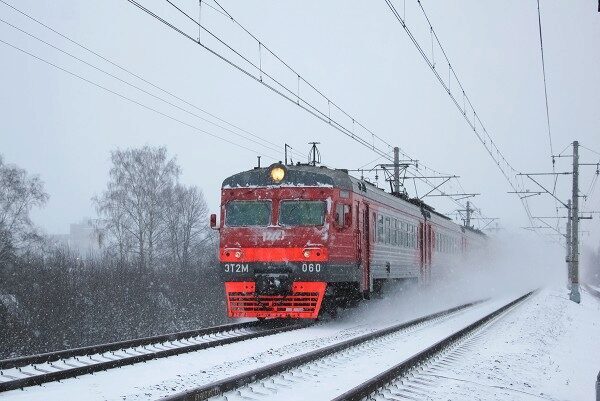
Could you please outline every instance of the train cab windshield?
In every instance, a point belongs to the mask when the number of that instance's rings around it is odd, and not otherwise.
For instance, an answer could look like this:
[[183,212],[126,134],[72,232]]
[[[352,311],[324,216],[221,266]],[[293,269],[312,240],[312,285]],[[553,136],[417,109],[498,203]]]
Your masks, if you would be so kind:
[[279,215],[279,224],[286,226],[321,226],[324,224],[326,205],[324,201],[292,200],[281,201]]
[[231,201],[226,206],[226,225],[232,227],[261,226],[268,226],[271,219],[271,202],[267,201]]

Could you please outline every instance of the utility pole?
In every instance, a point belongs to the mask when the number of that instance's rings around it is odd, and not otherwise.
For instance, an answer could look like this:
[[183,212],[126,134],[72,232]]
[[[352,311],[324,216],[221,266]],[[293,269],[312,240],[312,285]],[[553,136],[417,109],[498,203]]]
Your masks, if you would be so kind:
[[476,211],[472,207],[471,209],[470,201],[466,201],[466,209],[460,210],[458,210],[462,218],[462,213],[460,212],[465,212],[465,218],[463,219],[463,223],[464,227],[467,227],[472,228],[471,224],[472,216],[472,212]]
[[393,191],[397,196],[400,192],[400,166],[399,151],[399,147],[394,147],[394,162]]
[[474,210],[470,208],[470,201],[467,201],[466,206],[466,213],[465,226],[467,227],[471,227],[471,212]]
[[573,141],[573,169],[572,202],[571,216],[572,224],[572,237],[571,266],[572,264],[570,279],[571,288],[570,293],[570,298],[572,302],[580,303],[579,283],[579,227],[579,187],[578,183],[579,179],[579,145],[578,141]]
[[566,227],[566,232],[565,236],[566,240],[566,259],[568,274],[568,289],[572,288],[571,287],[572,267],[572,259],[571,255],[572,249],[572,238],[571,215],[571,208],[572,210],[571,200],[569,199],[567,204],[568,206],[568,215]]

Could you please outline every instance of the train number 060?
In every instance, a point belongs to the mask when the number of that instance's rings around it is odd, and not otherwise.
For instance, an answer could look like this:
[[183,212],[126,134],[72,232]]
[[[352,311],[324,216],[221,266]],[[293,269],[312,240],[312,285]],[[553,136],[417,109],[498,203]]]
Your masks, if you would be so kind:
[[302,272],[320,272],[321,270],[321,264],[319,263],[314,263],[316,264],[310,263],[303,263],[302,266]]

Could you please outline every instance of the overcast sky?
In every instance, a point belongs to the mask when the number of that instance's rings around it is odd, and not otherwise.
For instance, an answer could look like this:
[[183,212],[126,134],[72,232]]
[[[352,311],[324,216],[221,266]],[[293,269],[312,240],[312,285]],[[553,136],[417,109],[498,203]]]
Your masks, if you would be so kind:
[[[0,22],[0,39],[157,110],[186,122],[187,126],[119,97],[0,43],[1,116],[0,152],[6,160],[41,176],[51,197],[47,207],[35,213],[35,220],[50,233],[66,233],[70,224],[95,213],[90,199],[104,189],[108,175],[110,150],[145,145],[165,145],[182,167],[182,182],[201,187],[212,211],[217,210],[220,184],[225,177],[256,165],[256,153],[211,137],[189,126],[200,128],[252,149],[274,153],[167,105],[65,55]],[[529,224],[519,199],[506,193],[511,189],[383,1],[224,1],[220,3],[239,21],[296,70],[374,132],[426,164],[442,172],[459,175],[465,191],[482,194],[473,200],[486,216],[499,217],[502,226],[512,231]],[[330,167],[357,168],[378,156],[247,77],[197,45],[170,30],[124,0],[71,1],[3,0],[104,56],[197,106],[277,145],[280,150],[272,157],[283,159],[283,142],[289,143],[297,152],[308,154],[308,141],[320,141],[323,162]],[[453,65],[487,129],[509,161],[520,172],[551,171],[544,99],[536,0],[490,1],[461,0],[423,3]],[[541,10],[553,146],[556,154],[576,139],[589,149],[600,150],[600,20],[596,1],[541,1]],[[132,80],[129,75],[44,29],[0,2],[0,18],[124,79]],[[228,42],[258,56],[257,45],[237,34],[232,23],[205,5],[202,9],[202,22],[222,33]],[[431,43],[415,0],[406,0],[406,21],[425,46]],[[142,2],[155,12],[180,24],[193,36],[195,28],[161,0]],[[533,198],[530,203],[534,216],[554,216],[554,204],[548,196]],[[593,222],[584,221],[582,229],[593,231],[586,240],[599,244],[598,214]],[[559,177],[557,195],[565,200],[569,197],[570,177]],[[583,166],[581,191],[587,194],[594,168]],[[441,212],[450,212],[457,207],[437,197],[428,201]],[[582,208],[600,210],[600,191],[598,187]],[[199,13],[197,0],[176,1],[196,17]],[[599,162],[600,156],[582,148],[582,162]],[[556,171],[570,171],[569,159],[558,159]],[[135,84],[164,97],[149,85],[137,80]],[[551,177],[540,178],[551,187]],[[398,8],[403,10],[403,1],[395,1]]]

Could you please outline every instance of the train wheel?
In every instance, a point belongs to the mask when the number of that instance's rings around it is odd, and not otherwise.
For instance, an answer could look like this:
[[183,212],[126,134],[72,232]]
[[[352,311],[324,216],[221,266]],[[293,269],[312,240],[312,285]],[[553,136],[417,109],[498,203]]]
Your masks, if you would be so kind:
[[384,280],[378,279],[379,280],[374,280],[373,284],[373,288],[372,297],[375,299],[379,299],[383,298],[383,290]]
[[337,304],[335,298],[331,297],[326,297],[323,301],[319,315],[320,318],[325,318],[323,317],[327,316],[331,318],[334,319],[337,317],[338,313],[338,309]]

